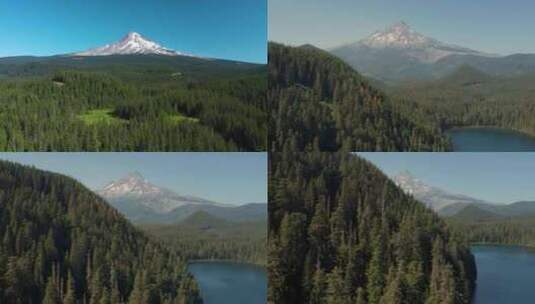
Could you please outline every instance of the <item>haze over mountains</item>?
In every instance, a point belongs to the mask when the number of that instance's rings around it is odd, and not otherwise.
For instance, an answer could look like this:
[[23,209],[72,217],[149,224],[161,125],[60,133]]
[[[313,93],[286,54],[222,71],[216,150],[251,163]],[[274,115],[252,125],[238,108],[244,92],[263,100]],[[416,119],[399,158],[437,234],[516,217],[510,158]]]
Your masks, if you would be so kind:
[[408,171],[404,171],[392,178],[396,185],[404,191],[434,210],[440,215],[446,217],[452,217],[458,220],[469,221],[475,221],[494,220],[515,217],[535,216],[535,201],[521,201],[508,204],[490,202],[464,195],[451,193],[437,187],[430,186],[415,177]]
[[97,192],[131,221],[139,223],[147,223],[170,224],[179,222],[198,212],[204,212],[218,218],[234,222],[264,220],[267,218],[267,206],[263,203],[249,203],[238,206],[223,204],[195,196],[183,195],[178,194],[171,190],[154,185],[147,180],[138,172],[133,172],[117,181],[113,181]]
[[331,49],[331,53],[341,58],[364,75],[386,81],[396,82],[401,80],[439,78],[450,73],[460,66],[466,64],[492,75],[516,75],[526,73],[535,72],[535,55],[525,54],[518,54],[507,56],[502,56],[491,54],[461,46],[446,43],[419,33],[404,22],[399,22],[382,31],[378,31],[359,41]]

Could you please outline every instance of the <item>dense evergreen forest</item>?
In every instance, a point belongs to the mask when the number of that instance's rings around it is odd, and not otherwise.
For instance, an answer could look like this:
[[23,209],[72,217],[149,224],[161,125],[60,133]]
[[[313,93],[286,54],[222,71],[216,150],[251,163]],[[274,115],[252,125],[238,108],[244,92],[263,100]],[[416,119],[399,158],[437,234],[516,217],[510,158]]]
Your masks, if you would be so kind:
[[400,113],[384,94],[370,86],[368,81],[339,59],[323,51],[311,46],[289,47],[274,43],[269,43],[268,98],[271,109],[269,117],[269,141],[271,151],[281,151],[286,148],[296,151],[312,150],[331,151],[341,150],[352,151],[438,151],[447,150],[450,146],[448,139],[441,135],[439,128],[433,124],[420,124],[407,115]]
[[477,221],[473,221],[459,220],[455,218],[446,219],[451,227],[466,236],[469,241],[473,243],[504,244],[502,245],[518,245],[531,247],[535,247],[535,219],[532,215],[525,217],[514,217],[502,219],[497,219]]
[[409,303],[413,304],[458,303],[470,303],[476,275],[474,259],[464,238],[449,231],[444,221],[421,203],[406,195],[378,169],[366,161],[354,155],[338,153],[303,153],[272,153],[269,166],[270,179],[269,192],[268,302],[280,304],[287,303],[319,303],[324,304],[365,303],[372,304]]
[[148,56],[102,56],[107,58],[78,57],[22,58],[0,59],[0,150],[9,151],[252,151],[265,151],[267,146],[267,102],[265,93],[267,88],[266,66],[252,64],[176,56]]
[[251,263],[261,265],[266,265],[267,253],[267,220],[247,222],[241,222],[227,221],[216,217],[202,211],[199,211],[183,221],[177,224],[169,225],[140,225],[140,228],[161,239],[168,244],[188,260],[227,260]]
[[533,135],[535,135],[535,92],[532,85],[535,80],[535,75],[528,74],[506,77],[500,77],[488,75],[469,66],[465,65],[458,68],[454,73],[436,81],[420,82],[402,85],[388,89],[390,95],[395,101],[396,109],[423,125],[435,126],[444,131],[452,127],[461,126],[493,126],[516,130]]
[[185,260],[159,243],[150,240],[130,224],[114,209],[108,206],[102,199],[79,183],[68,177],[12,163],[1,161],[0,166],[0,273],[0,303],[42,303],[46,304],[89,303],[136,303],[140,304],[155,303],[202,303],[196,283],[186,270]]

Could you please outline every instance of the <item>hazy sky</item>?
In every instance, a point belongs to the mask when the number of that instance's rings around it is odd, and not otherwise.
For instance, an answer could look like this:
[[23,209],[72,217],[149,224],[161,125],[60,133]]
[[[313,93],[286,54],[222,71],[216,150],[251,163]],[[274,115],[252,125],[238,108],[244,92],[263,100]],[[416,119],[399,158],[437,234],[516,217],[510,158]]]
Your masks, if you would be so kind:
[[408,0],[295,0],[269,0],[269,40],[296,45],[310,43],[326,48],[357,41],[378,30],[382,30],[394,23],[402,20],[406,22],[415,30],[444,42],[456,44],[486,52],[502,54],[519,53],[535,53],[535,19],[532,15],[535,11],[535,1],[521,0]]
[[75,0],[0,0],[0,57],[20,55],[51,55],[69,53],[116,42],[131,31],[135,31],[169,48],[202,56],[230,59],[252,62],[266,62],[267,17],[267,7],[266,0],[93,0],[89,1]]
[[424,182],[451,192],[467,195],[492,202],[501,203],[510,203],[523,200],[535,200],[535,153],[358,153],[379,167],[389,176],[394,176],[405,169]]
[[256,202],[267,202],[267,153],[261,153],[0,153],[0,159],[9,160],[68,175],[77,179],[92,189],[100,189],[106,184],[111,181],[120,179],[130,172],[138,171],[153,184],[171,189],[178,193],[198,196],[222,203],[237,204]]

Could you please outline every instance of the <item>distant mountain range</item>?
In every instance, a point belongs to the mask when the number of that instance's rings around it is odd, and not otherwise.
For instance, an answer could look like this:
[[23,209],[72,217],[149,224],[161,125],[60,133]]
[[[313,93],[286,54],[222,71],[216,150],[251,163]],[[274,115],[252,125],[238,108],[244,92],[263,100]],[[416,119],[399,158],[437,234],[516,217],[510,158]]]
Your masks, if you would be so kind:
[[428,185],[416,178],[409,171],[404,171],[393,177],[393,181],[404,191],[436,211],[439,215],[463,221],[484,221],[502,219],[516,217],[535,216],[535,201],[522,201],[509,204],[501,204],[493,203],[463,195],[450,193],[439,188]]
[[356,42],[334,48],[328,51],[344,60],[360,72],[367,76],[388,82],[397,82],[401,80],[439,78],[450,73],[460,66],[469,65],[491,75],[514,75],[535,72],[535,54],[518,54],[507,56],[501,56],[487,53],[452,44],[448,44],[426,36],[415,31],[403,21],[393,25],[382,31],[375,32],[366,38]]
[[267,205],[263,203],[251,203],[238,206],[223,204],[198,197],[178,194],[168,189],[154,185],[147,180],[139,172],[133,172],[117,181],[113,181],[97,192],[101,196],[130,220],[137,223],[147,223],[168,224],[177,223],[200,211],[201,211],[224,220],[237,222],[267,219]]
[[140,54],[145,55],[150,54],[171,56],[186,55],[187,54],[166,48],[136,32],[130,32],[118,42],[95,48],[86,51],[70,54],[74,56],[97,56],[120,55],[131,55],[135,54],[140,55]]

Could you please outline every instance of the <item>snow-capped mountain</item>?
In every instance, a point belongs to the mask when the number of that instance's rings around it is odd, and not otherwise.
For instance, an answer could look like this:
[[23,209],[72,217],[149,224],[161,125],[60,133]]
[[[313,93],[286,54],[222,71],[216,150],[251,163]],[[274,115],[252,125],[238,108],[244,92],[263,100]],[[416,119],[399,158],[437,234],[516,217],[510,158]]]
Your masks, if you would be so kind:
[[399,22],[382,31],[378,31],[359,41],[331,49],[331,53],[341,58],[362,73],[368,76],[384,80],[398,80],[402,78],[425,78],[437,76],[433,69],[435,64],[449,57],[460,56],[468,57],[473,56],[485,58],[495,56],[460,46],[442,42],[414,31],[406,22]]
[[198,197],[180,195],[170,190],[153,185],[148,181],[138,172],[134,172],[119,180],[111,182],[101,190],[97,191],[100,195],[112,203],[118,203],[125,204],[125,202],[132,204],[138,204],[157,213],[165,213],[170,212],[179,207],[186,205],[196,205],[201,204],[216,205],[220,204]]
[[135,32],[129,32],[124,38],[117,42],[112,44],[108,44],[104,46],[73,54],[75,56],[99,56],[116,55],[151,54],[171,56],[184,55],[188,55],[174,50],[168,49],[151,40],[144,37],[140,34]]
[[435,62],[444,57],[455,54],[485,55],[483,53],[456,45],[444,43],[432,38],[423,35],[413,30],[404,22],[400,22],[391,26],[384,31],[379,31],[374,33],[368,37],[358,42],[354,47],[365,47],[379,49],[391,48],[404,51],[410,57],[425,63]]
[[426,184],[415,177],[409,171],[403,171],[394,177],[393,180],[397,186],[401,188],[406,193],[411,195],[415,198],[434,210],[438,211],[449,205],[458,204],[490,204],[490,203],[464,195],[450,193],[438,188]]
[[168,224],[177,223],[185,219],[189,216],[199,211],[206,212],[214,216],[225,220],[238,222],[243,221],[252,221],[267,218],[267,205],[263,203],[251,203],[238,206],[223,204],[197,197],[178,194],[168,189],[154,185],[147,180],[138,172],[133,172],[118,180],[110,183],[96,192],[101,196],[111,205],[115,208],[131,221],[139,223],[149,223]]

